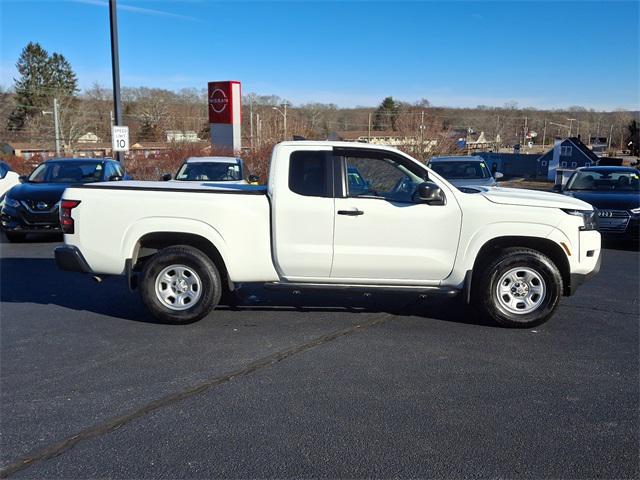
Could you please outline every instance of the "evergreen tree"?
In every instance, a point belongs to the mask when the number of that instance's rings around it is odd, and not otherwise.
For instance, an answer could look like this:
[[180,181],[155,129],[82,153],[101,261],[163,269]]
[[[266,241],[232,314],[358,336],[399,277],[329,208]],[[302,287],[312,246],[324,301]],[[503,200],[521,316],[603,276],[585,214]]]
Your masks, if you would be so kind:
[[400,107],[396,101],[390,96],[385,98],[377,108],[374,119],[374,129],[379,130],[389,129],[393,130],[397,130],[397,117]]
[[76,76],[70,64],[62,55],[55,53],[51,55],[37,43],[30,42],[22,51],[16,65],[20,78],[15,79],[14,90],[15,107],[8,119],[8,129],[17,130],[24,127],[29,117],[41,114],[42,109],[50,109],[55,96],[61,101],[70,100],[78,90]]

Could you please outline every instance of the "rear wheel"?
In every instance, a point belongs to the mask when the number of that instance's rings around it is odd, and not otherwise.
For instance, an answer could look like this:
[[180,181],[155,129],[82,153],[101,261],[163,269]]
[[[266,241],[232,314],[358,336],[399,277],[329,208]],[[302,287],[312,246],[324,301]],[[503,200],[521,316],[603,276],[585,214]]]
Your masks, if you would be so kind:
[[535,250],[523,248],[511,248],[501,251],[497,257],[482,268],[478,276],[474,278],[474,302],[490,319],[503,326],[521,328],[529,328],[545,322],[553,315],[562,293],[562,277],[556,265],[545,255]]
[[204,317],[218,304],[221,294],[221,284],[218,270],[210,258],[198,249],[188,246],[173,246],[161,250],[147,261],[143,270],[140,288],[142,300],[153,315],[162,322],[178,324],[192,323]]
[[5,231],[5,234],[10,243],[20,243],[24,242],[26,238],[26,234],[19,232]]

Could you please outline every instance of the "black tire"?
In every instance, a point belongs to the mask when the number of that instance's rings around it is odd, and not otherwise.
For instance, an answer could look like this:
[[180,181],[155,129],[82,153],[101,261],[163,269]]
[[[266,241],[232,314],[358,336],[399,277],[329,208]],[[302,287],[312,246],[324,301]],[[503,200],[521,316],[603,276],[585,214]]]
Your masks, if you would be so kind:
[[17,232],[5,231],[5,234],[10,243],[23,243],[26,239],[26,234],[21,232]]
[[[482,266],[472,282],[472,294],[474,304],[489,318],[499,325],[514,328],[530,328],[546,322],[554,313],[558,305],[563,289],[562,277],[557,267],[550,258],[535,250],[526,248],[515,247],[502,250],[496,258]],[[538,279],[533,278],[532,288],[542,284],[544,295],[531,295],[532,303],[538,302],[536,306],[527,306],[526,302],[518,300],[518,296],[507,291],[503,297],[504,301],[499,298],[498,287],[503,276],[521,268],[538,275]],[[507,287],[511,284],[508,278],[501,284]],[[506,299],[511,299],[514,303],[510,306],[506,305]],[[529,283],[521,288],[529,292]],[[513,312],[518,308],[524,308],[524,312]],[[527,313],[526,308],[535,308]],[[518,289],[518,295],[524,294]],[[516,276],[523,274],[517,271]]]
[[[194,247],[180,245],[164,248],[150,258],[145,264],[141,278],[140,289],[142,300],[154,317],[164,323],[179,324],[185,324],[192,323],[201,319],[210,313],[220,300],[222,291],[219,271],[212,260],[202,252]],[[173,265],[183,266],[195,273],[198,281],[199,296],[192,305],[181,305],[182,310],[176,310],[171,308],[161,300],[156,292],[156,281],[158,277],[164,270]]]

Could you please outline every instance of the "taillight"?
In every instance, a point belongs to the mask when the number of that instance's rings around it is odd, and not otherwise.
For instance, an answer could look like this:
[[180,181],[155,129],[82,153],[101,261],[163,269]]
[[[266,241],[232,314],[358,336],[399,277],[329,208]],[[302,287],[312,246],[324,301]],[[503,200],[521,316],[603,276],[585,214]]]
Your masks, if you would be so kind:
[[72,209],[78,206],[82,202],[73,200],[62,200],[60,204],[59,214],[60,222],[63,233],[68,234],[74,234],[74,221],[71,215]]

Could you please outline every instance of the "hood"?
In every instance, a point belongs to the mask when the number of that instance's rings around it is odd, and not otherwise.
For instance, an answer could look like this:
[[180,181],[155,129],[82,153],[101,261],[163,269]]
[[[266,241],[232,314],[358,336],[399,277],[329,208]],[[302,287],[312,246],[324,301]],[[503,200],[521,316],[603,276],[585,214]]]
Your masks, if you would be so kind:
[[26,182],[15,186],[7,192],[7,196],[16,200],[27,200],[44,201],[48,203],[55,203],[61,199],[63,191],[70,185],[65,183],[32,183]]
[[515,205],[570,209],[583,210],[592,210],[592,206],[578,199],[555,193],[533,190],[498,187],[475,187],[485,198],[494,203],[510,205]]
[[457,187],[462,187],[483,186],[495,186],[496,182],[493,177],[482,179],[449,179],[448,182]]
[[640,192],[622,192],[600,191],[566,191],[563,193],[567,196],[578,199],[588,203],[597,209],[626,210],[634,209],[640,207]]

